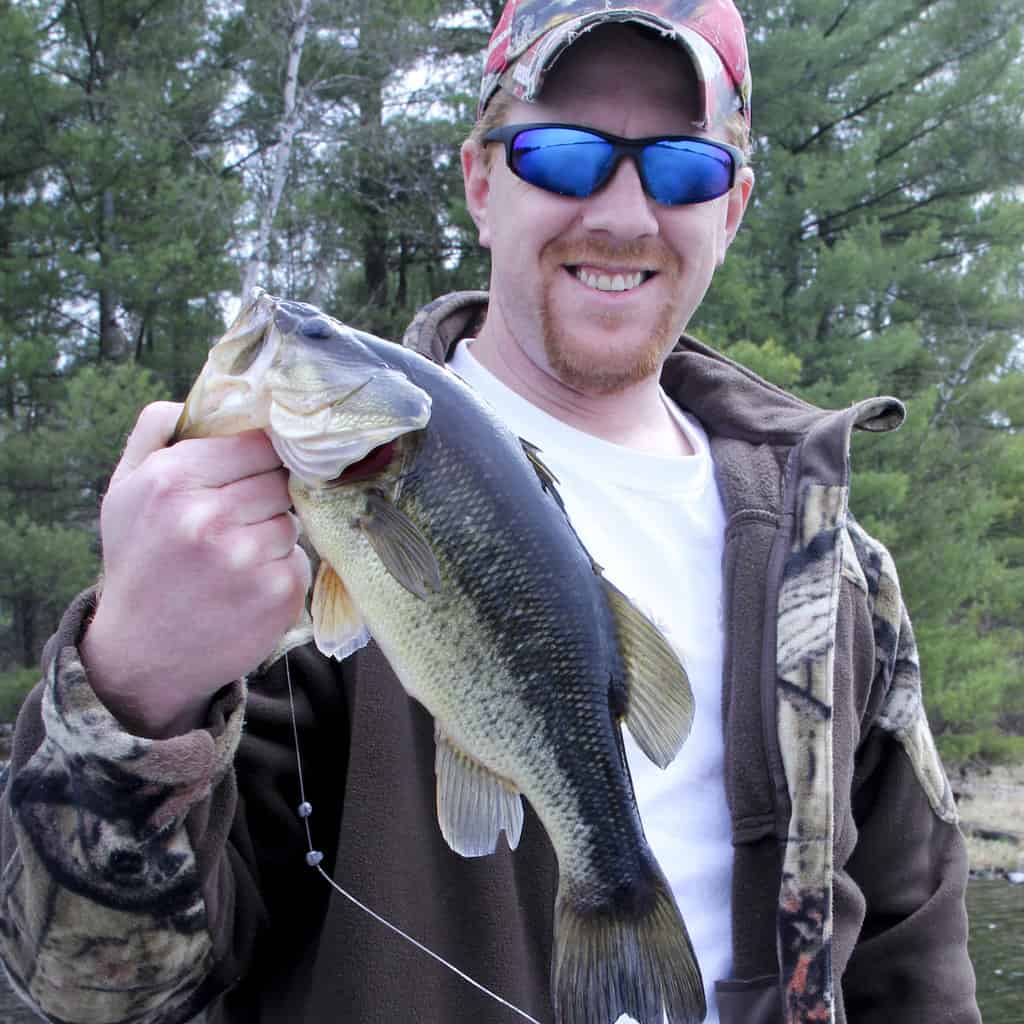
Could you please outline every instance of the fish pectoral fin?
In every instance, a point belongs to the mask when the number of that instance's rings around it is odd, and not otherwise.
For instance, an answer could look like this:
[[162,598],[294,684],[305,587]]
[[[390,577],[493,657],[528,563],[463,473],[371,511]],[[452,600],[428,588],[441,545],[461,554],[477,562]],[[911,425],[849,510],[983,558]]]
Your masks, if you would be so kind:
[[324,655],[341,660],[366,645],[370,637],[362,618],[342,580],[326,560],[321,560],[318,569],[311,604],[314,639],[318,648]]
[[520,793],[452,743],[445,733],[435,724],[437,796],[437,809],[439,825],[445,840],[453,851],[465,857],[483,856],[496,851],[500,831],[504,829],[510,850],[517,849],[522,830],[524,813]]
[[616,622],[618,637],[626,668],[626,688],[623,718],[632,736],[648,758],[661,768],[667,767],[678,753],[690,731],[694,712],[694,702],[691,687],[684,667],[672,647],[652,623],[608,579],[601,579]]
[[433,550],[415,524],[381,493],[372,491],[368,494],[366,514],[358,522],[378,556],[394,578],[413,595],[425,600],[430,592],[437,592],[441,589],[440,572]]

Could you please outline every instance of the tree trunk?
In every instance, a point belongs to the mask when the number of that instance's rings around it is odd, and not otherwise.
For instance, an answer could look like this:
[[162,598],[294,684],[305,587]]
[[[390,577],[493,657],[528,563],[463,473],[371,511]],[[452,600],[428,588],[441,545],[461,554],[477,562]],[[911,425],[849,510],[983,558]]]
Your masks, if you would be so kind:
[[30,598],[16,597],[13,603],[15,634],[20,642],[20,657],[22,666],[26,668],[34,667],[37,663],[39,653],[36,649],[35,636],[35,606]]
[[362,0],[359,17],[360,81],[355,95],[360,114],[359,165],[357,176],[357,205],[360,215],[360,253],[362,258],[365,294],[364,304],[367,325],[371,330],[382,331],[388,320],[388,235],[387,186],[381,179],[381,155],[384,151],[383,132],[383,88],[388,70],[381,63],[379,55],[387,43],[380,11],[371,0]]
[[386,308],[388,297],[388,229],[386,207],[386,194],[378,175],[374,174],[375,157],[383,127],[381,84],[378,79],[367,82],[361,104],[363,135],[365,142],[362,154],[363,167],[358,179],[363,226],[360,239],[362,253],[366,302],[371,310],[371,316],[375,318]]
[[398,281],[395,297],[395,308],[401,310],[406,306],[408,299],[408,257],[410,245],[408,237],[402,233],[399,242]]
[[124,353],[127,339],[118,321],[119,298],[111,282],[110,263],[112,255],[116,252],[117,240],[115,229],[115,206],[113,189],[109,186],[103,190],[99,214],[98,243],[100,266],[103,272],[99,288],[98,300],[99,314],[99,358],[101,362],[114,359]]
[[274,222],[288,174],[294,139],[300,124],[302,115],[302,102],[298,86],[298,74],[309,22],[310,0],[300,0],[291,25],[283,99],[283,113],[278,128],[278,141],[275,147],[273,170],[269,191],[262,207],[256,243],[247,262],[242,284],[242,300],[246,301],[257,284],[263,271]]

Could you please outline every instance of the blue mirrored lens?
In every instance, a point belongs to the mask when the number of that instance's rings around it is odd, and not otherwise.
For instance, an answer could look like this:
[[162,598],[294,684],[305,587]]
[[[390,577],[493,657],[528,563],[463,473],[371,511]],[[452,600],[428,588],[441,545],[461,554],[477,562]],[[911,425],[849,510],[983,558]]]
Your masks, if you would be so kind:
[[642,155],[643,175],[648,192],[658,202],[666,204],[685,204],[702,202],[718,197],[729,190],[733,173],[733,161],[728,152],[715,146],[695,140],[660,141],[645,148]]
[[733,159],[728,150],[699,139],[626,140],[611,136],[606,138],[589,130],[567,126],[538,126],[517,131],[512,142],[510,166],[515,173],[533,185],[554,193],[579,198],[588,197],[604,185],[622,155],[638,159],[641,179],[648,194],[659,203],[673,205],[700,203],[723,195],[731,187],[734,170]]
[[610,143],[590,133],[570,128],[551,127],[531,129],[521,132],[516,136],[512,149],[512,169],[531,184],[555,193],[581,198],[591,195],[603,181],[608,172],[614,151]]

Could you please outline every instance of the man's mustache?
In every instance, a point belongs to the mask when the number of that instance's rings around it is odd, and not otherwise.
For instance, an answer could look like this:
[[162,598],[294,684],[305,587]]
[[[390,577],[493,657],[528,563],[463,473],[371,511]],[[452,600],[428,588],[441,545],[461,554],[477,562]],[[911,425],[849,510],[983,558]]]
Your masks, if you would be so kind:
[[646,238],[623,242],[614,242],[601,238],[594,237],[583,239],[557,239],[546,246],[545,257],[558,264],[575,266],[586,265],[606,265],[621,269],[666,273],[679,272],[679,260],[665,242],[657,238]]

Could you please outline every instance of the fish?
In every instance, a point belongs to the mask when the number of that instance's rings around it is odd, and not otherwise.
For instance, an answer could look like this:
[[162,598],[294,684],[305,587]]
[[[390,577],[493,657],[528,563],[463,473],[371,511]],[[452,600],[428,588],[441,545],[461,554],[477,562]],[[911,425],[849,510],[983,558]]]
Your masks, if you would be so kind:
[[502,835],[514,851],[523,829],[525,797],[545,830],[558,861],[558,884],[553,917],[551,992],[556,1024],[611,1024],[626,1012],[642,1024],[695,1024],[706,1016],[703,982],[685,924],[643,830],[624,754],[623,722],[648,758],[665,768],[681,749],[693,721],[693,697],[683,664],[657,628],[602,573],[572,528],[541,452],[512,434],[456,374],[401,346],[349,327],[312,306],[259,292],[211,351],[179,418],[176,440],[263,429],[289,472],[289,491],[304,533],[320,558],[310,602],[314,641],[324,654],[341,660],[373,638],[406,691],[434,717],[437,824],[450,849],[467,858],[494,853]]

